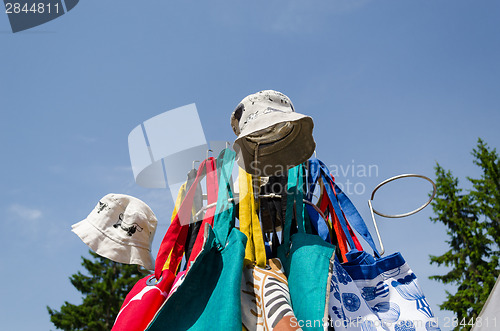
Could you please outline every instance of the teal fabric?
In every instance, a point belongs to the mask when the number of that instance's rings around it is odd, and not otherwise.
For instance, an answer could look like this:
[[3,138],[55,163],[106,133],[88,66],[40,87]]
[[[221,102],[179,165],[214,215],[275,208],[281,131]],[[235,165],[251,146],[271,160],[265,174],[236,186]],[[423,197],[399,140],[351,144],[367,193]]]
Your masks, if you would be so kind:
[[227,200],[233,196],[230,188],[230,179],[235,153],[227,148],[218,158],[222,160],[220,169],[218,198],[213,230],[207,225],[206,233],[208,237],[203,249],[187,273],[183,283],[179,287],[164,304],[147,330],[235,330],[242,331],[240,294],[243,262],[247,237],[234,227],[235,218],[234,211],[234,203]]
[[[334,246],[326,242],[317,235],[308,233],[304,215],[303,196],[303,164],[289,170],[288,174],[287,197],[287,208],[283,233],[283,243],[278,248],[278,256],[283,264],[288,281],[292,305],[298,324],[304,330],[323,330],[328,321],[329,284],[333,265],[335,250]],[[297,216],[297,233],[290,236],[291,230],[294,202]]]

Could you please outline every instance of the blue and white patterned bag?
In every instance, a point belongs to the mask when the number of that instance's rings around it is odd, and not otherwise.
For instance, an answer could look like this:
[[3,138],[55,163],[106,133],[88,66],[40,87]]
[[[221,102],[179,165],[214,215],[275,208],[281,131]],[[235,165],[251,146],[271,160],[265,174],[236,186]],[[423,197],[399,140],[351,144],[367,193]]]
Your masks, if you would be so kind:
[[330,324],[337,330],[375,330],[380,331],[384,330],[381,325],[379,318],[372,310],[362,296],[358,288],[349,275],[338,262],[334,262],[334,266],[330,286],[329,308]]
[[330,309],[331,324],[338,330],[345,330],[380,331],[384,330],[399,331],[440,331],[438,324],[420,287],[417,278],[399,252],[376,260],[365,252],[357,252],[357,257],[350,262],[342,264],[335,262],[333,276],[331,280]]

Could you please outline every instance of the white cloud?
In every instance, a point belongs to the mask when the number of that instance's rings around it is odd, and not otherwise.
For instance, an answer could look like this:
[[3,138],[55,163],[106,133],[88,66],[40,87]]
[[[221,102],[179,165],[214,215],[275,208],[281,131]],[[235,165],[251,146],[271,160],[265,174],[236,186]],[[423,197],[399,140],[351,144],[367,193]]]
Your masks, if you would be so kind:
[[38,219],[42,216],[42,212],[41,211],[37,209],[33,209],[19,204],[14,204],[9,207],[11,212],[15,214],[21,218],[25,220],[34,220]]

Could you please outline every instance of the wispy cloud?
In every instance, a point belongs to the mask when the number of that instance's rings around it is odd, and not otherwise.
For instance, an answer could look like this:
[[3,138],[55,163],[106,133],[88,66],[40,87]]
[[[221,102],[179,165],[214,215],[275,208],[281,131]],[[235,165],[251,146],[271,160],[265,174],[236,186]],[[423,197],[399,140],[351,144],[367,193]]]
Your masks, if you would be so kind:
[[42,217],[42,211],[37,209],[31,208],[18,204],[12,204],[9,209],[11,212],[24,220],[36,220]]
[[56,253],[65,247],[75,242],[74,238],[69,226],[67,217],[63,215],[55,214],[52,210],[44,208],[43,213],[42,210],[17,203],[14,203],[7,207],[8,216],[6,220],[9,227],[16,227],[16,233],[9,236],[11,243],[15,249],[23,250],[26,243],[37,243],[37,249],[43,249],[43,253],[51,254]]

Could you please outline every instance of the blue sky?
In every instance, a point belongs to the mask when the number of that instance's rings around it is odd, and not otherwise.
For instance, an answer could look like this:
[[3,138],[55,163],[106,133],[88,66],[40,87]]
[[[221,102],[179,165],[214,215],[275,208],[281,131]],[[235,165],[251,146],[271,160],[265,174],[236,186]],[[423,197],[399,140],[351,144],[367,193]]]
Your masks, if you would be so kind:
[[[0,109],[2,116],[0,135],[2,147],[0,206],[3,213],[0,240],[2,250],[0,318],[5,330],[53,330],[45,305],[58,309],[66,301],[80,303],[80,297],[67,278],[81,268],[80,257],[87,254],[87,246],[69,230],[72,224],[85,218],[100,198],[109,192],[134,195],[149,204],[160,221],[153,247],[155,255],[173,210],[168,190],[141,188],[134,183],[127,146],[128,133],[146,119],[175,108],[195,102],[207,140],[233,141],[235,137],[229,124],[230,113],[242,98],[259,90],[276,89],[290,96],[297,111],[314,117],[317,156],[327,164],[346,167],[376,165],[378,170],[370,176],[337,176],[340,183],[350,180],[366,190],[349,195],[368,223],[370,219],[367,204],[370,191],[384,179],[402,173],[418,173],[432,177],[436,161],[459,177],[463,186],[468,187],[464,177],[480,175],[469,154],[479,137],[499,149],[500,92],[500,3],[493,0],[472,1],[450,0],[433,1],[359,0],[311,1],[182,1],[81,1],[72,11],[51,22],[27,31],[12,35],[6,14],[0,14]],[[429,221],[432,211],[428,209],[402,220],[378,219],[387,253],[401,252],[415,272],[440,323],[453,316],[436,308],[445,298],[445,287],[426,278],[446,271],[430,264],[428,254],[440,254],[447,249],[445,228]],[[423,183],[409,180],[381,190],[373,204],[382,211],[404,212],[424,202],[430,187]]]

